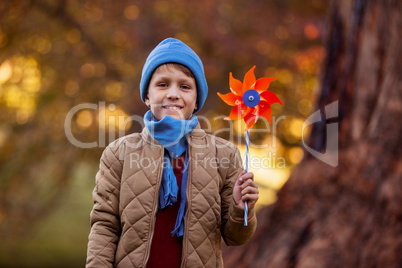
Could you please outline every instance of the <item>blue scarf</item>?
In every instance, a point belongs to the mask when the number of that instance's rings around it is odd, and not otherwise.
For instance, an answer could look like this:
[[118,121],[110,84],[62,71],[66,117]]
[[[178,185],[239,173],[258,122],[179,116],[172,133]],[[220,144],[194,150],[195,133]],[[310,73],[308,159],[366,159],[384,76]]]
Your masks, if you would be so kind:
[[153,116],[151,111],[148,111],[144,116],[144,123],[151,136],[167,149],[167,153],[165,153],[164,158],[163,172],[158,205],[159,209],[164,209],[166,206],[171,205],[177,201],[178,188],[177,181],[172,168],[170,160],[170,157],[177,158],[185,152],[185,163],[182,178],[180,195],[181,197],[180,205],[174,230],[172,231],[172,235],[183,236],[184,232],[184,227],[186,200],[186,189],[188,174],[189,159],[188,158],[188,146],[186,138],[191,133],[198,123],[197,116],[193,115],[190,120],[182,120],[176,119],[168,115],[163,117],[159,122]]

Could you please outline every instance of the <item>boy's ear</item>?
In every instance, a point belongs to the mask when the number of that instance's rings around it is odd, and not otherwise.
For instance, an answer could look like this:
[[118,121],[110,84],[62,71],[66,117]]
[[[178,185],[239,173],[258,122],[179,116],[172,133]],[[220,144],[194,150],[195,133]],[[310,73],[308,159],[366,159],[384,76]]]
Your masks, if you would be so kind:
[[199,108],[198,107],[198,102],[196,102],[195,105],[195,109]]
[[150,101],[148,95],[148,93],[146,93],[145,99],[145,103],[149,108],[150,104]]

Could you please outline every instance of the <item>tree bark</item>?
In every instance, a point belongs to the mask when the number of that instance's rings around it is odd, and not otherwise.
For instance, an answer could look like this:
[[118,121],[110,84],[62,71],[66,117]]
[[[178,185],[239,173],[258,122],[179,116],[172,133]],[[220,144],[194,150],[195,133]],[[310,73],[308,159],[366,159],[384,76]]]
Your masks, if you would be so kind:
[[[347,0],[341,1],[333,0],[330,10],[326,48],[327,54],[322,66],[320,92],[316,107],[325,115],[325,106],[335,101],[339,102],[339,166],[333,167],[311,156],[307,156],[294,172],[289,180],[279,192],[277,202],[261,210],[258,214],[258,227],[255,235],[244,247],[224,248],[224,258],[226,267],[365,267],[402,267],[402,177],[401,140],[402,126],[400,118],[402,107],[401,97],[402,81],[402,0]],[[310,138],[310,148],[325,153],[327,121],[323,120],[314,124]]]

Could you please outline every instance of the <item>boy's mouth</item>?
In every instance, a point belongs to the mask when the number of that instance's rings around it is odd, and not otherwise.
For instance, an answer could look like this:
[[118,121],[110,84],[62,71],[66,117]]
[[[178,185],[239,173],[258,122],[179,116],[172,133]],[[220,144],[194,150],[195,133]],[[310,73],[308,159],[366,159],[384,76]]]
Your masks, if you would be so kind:
[[181,110],[183,107],[176,105],[165,105],[161,107],[165,108],[163,109],[174,110]]

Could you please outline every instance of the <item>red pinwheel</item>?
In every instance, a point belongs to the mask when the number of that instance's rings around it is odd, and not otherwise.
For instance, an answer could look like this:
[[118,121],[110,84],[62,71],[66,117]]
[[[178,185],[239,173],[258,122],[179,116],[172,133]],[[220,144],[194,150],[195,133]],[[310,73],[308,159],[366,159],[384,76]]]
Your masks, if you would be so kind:
[[283,104],[281,100],[271,91],[267,90],[272,81],[276,80],[276,78],[259,78],[257,81],[254,74],[255,65],[246,74],[243,83],[233,77],[232,73],[230,73],[229,82],[231,92],[224,95],[217,93],[220,98],[227,104],[234,107],[229,116],[224,119],[227,120],[234,120],[243,118],[246,124],[245,131],[246,131],[254,125],[260,116],[266,118],[271,125],[271,104],[278,103]]

